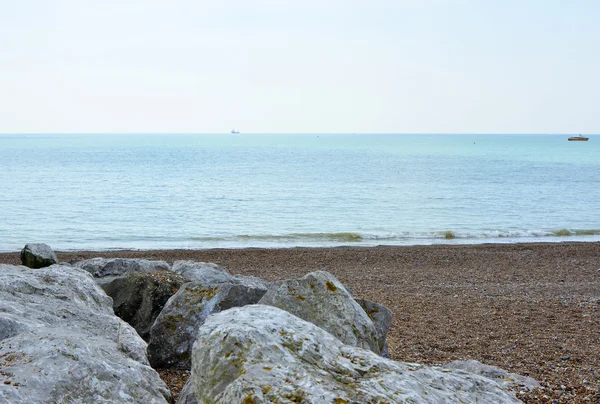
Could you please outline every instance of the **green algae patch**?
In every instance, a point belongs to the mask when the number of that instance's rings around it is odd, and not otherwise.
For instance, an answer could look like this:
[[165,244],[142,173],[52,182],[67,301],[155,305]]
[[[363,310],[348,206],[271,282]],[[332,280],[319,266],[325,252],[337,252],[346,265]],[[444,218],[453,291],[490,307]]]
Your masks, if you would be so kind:
[[216,296],[216,295],[220,287],[216,286],[212,288],[198,288],[194,289],[190,288],[185,291],[189,294],[183,298],[188,303],[194,303],[194,298],[198,299],[201,301],[205,300],[209,300]]
[[555,231],[552,233],[556,236],[562,237],[567,236],[569,236],[573,233],[567,229],[562,229],[560,230]]
[[328,281],[327,280],[326,285],[327,289],[332,292],[334,292],[338,289],[332,282]]
[[253,399],[254,393],[252,392],[246,396],[242,402],[242,404],[253,404],[254,402],[254,397]]
[[448,240],[453,239],[455,238],[455,234],[451,231],[446,231],[444,234],[444,238]]

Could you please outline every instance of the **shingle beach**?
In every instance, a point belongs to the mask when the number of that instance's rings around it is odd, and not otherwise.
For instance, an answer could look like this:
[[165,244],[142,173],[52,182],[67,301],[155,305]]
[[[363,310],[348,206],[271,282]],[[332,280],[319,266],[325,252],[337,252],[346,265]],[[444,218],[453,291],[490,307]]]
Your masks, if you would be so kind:
[[[536,243],[532,244],[504,244],[266,249],[238,249],[57,252],[59,261],[104,257],[141,258],[164,260],[170,263],[182,259],[217,263],[226,267],[232,274],[253,275],[271,281],[298,277],[315,270],[325,270],[336,276],[356,296],[383,304],[395,313],[388,337],[391,359],[429,364],[441,364],[458,359],[473,359],[537,379],[545,388],[519,396],[523,401],[534,403],[600,402],[600,243]],[[160,373],[176,395],[185,381],[188,372],[164,371]],[[0,254],[0,263],[19,264],[19,252]]]

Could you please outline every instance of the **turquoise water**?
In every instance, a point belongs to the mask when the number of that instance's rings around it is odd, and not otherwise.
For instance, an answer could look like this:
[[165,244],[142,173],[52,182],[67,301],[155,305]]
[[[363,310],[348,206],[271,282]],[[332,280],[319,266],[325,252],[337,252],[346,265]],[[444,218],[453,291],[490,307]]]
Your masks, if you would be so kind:
[[56,249],[68,249],[265,247],[506,242],[600,240],[600,137],[591,136],[589,142],[567,142],[568,135],[341,135],[171,135],[0,135],[1,190],[0,201],[0,251],[17,251],[27,242],[46,242]]

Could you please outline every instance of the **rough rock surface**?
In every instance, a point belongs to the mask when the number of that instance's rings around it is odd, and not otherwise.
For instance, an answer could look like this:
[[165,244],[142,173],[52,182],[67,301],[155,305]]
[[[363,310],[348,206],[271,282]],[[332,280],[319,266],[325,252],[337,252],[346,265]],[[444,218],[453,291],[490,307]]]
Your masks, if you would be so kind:
[[102,286],[104,290],[113,300],[113,308],[116,315],[131,325],[144,340],[148,341],[151,327],[169,298],[176,293],[185,281],[181,276],[170,271],[157,271],[153,272],[130,272]]
[[21,263],[30,268],[43,268],[57,263],[58,261],[55,253],[48,244],[38,243],[31,243],[25,245],[20,254]]
[[324,271],[317,271],[308,274],[299,279],[286,280],[278,283],[276,288],[270,289],[260,301],[259,304],[274,306],[287,311],[326,330],[346,344],[352,345],[371,350],[378,354],[382,353],[375,326],[364,310],[353,298],[340,282],[332,275]]
[[148,356],[153,368],[167,368],[190,369],[191,365],[191,349],[197,335],[198,329],[210,314],[236,307],[257,303],[266,292],[265,288],[248,286],[240,284],[228,283],[220,283],[213,286],[199,281],[185,283],[175,295],[171,297],[155,321],[150,333],[150,341],[148,347]]
[[96,278],[101,278],[109,276],[119,276],[129,272],[150,272],[162,270],[169,270],[170,266],[166,262],[141,259],[105,258],[99,257],[82,261],[78,261],[73,265],[90,273]]
[[513,393],[504,389],[493,380],[467,372],[391,361],[364,349],[346,345],[329,333],[316,326],[277,308],[260,305],[252,305],[233,309],[211,316],[200,329],[193,351],[192,385],[198,402],[223,403],[251,403],[286,402],[325,403],[396,403],[401,402],[424,403],[520,403]]
[[191,281],[202,281],[208,284],[215,284],[229,282],[232,277],[225,268],[213,263],[188,261],[180,261],[182,260],[173,262],[172,271]]
[[170,393],[156,372],[149,366],[146,355],[146,345],[133,328],[113,314],[111,299],[102,291],[87,272],[73,267],[55,265],[37,270],[31,270],[23,266],[0,265],[0,324],[9,326],[0,334],[0,402],[44,403],[48,402],[75,403],[108,402],[163,403],[170,401]]
[[192,381],[194,376],[190,376],[187,383],[184,386],[180,393],[180,395],[175,404],[199,404],[196,398]]
[[201,281],[206,286],[215,286],[221,283],[228,283],[243,284],[250,287],[269,288],[272,284],[256,277],[248,276],[234,276],[229,273],[226,268],[213,263],[186,261],[175,261],[171,270],[191,281]]
[[484,364],[475,360],[457,360],[444,365],[443,367],[449,369],[463,370],[472,373],[486,377],[495,381],[503,387],[517,387],[521,389],[531,390],[532,389],[541,386],[535,379],[508,372],[498,367]]
[[388,308],[380,304],[363,299],[354,299],[364,310],[373,322],[377,332],[378,340],[381,351],[381,356],[388,358],[390,357],[388,347],[386,340],[388,331],[392,321],[393,315],[392,311]]

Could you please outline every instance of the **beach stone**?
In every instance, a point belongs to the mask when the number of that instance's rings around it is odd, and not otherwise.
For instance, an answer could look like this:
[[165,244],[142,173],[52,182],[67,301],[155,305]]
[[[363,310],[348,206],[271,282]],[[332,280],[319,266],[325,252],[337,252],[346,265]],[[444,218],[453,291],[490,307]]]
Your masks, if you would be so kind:
[[389,358],[389,351],[386,339],[393,316],[392,310],[378,303],[359,298],[354,299],[360,305],[370,318],[372,320],[377,332],[378,340],[381,351],[381,356]]
[[232,283],[205,284],[199,281],[185,283],[168,301],[156,319],[151,329],[148,350],[149,360],[154,368],[167,368],[190,369],[191,365],[191,349],[197,335],[198,329],[210,314],[236,307],[257,303],[266,292],[267,288],[249,286]]
[[367,349],[381,355],[381,346],[375,325],[364,310],[352,297],[342,284],[330,273],[323,271],[317,271],[308,274],[301,278],[282,281],[264,295],[259,304],[274,306],[284,310],[318,326],[331,333],[345,343]]
[[447,369],[462,370],[491,379],[505,388],[519,387],[521,389],[525,389],[530,390],[540,386],[539,382],[532,378],[511,373],[498,367],[484,364],[475,360],[457,360],[444,365],[443,367]]
[[30,243],[25,245],[20,254],[21,263],[30,268],[43,268],[57,263],[58,261],[55,253],[48,244],[38,243]]
[[190,281],[201,281],[207,286],[214,286],[221,283],[228,283],[243,284],[250,287],[265,288],[271,287],[272,283],[263,280],[257,277],[247,276],[234,276],[229,273],[227,269],[214,263],[187,261],[175,261],[172,267],[172,271],[179,274]]
[[73,263],[75,267],[83,269],[91,274],[96,278],[102,278],[110,276],[119,276],[129,272],[150,272],[170,269],[170,265],[163,261],[158,261],[142,259],[105,258],[99,257]]
[[21,403],[81,403],[104,402],[168,403],[171,399],[170,392],[159,376],[149,365],[146,355],[146,344],[138,335],[132,327],[114,315],[111,300],[98,286],[88,272],[73,267],[54,265],[34,271],[22,266],[0,265],[0,324],[9,326],[9,332],[3,331],[0,336],[0,402]]
[[169,298],[176,293],[185,281],[183,277],[170,271],[156,271],[152,272],[129,272],[102,286],[104,290],[113,300],[113,308],[116,315],[132,326],[145,341],[149,340],[151,327]]
[[232,309],[210,316],[200,329],[193,350],[191,383],[197,401],[217,404],[242,403],[300,402],[309,403],[397,403],[401,402],[422,403],[520,403],[512,391],[506,390],[493,380],[467,372],[392,361],[367,350],[344,344],[325,330],[277,308],[263,305],[252,305]]

